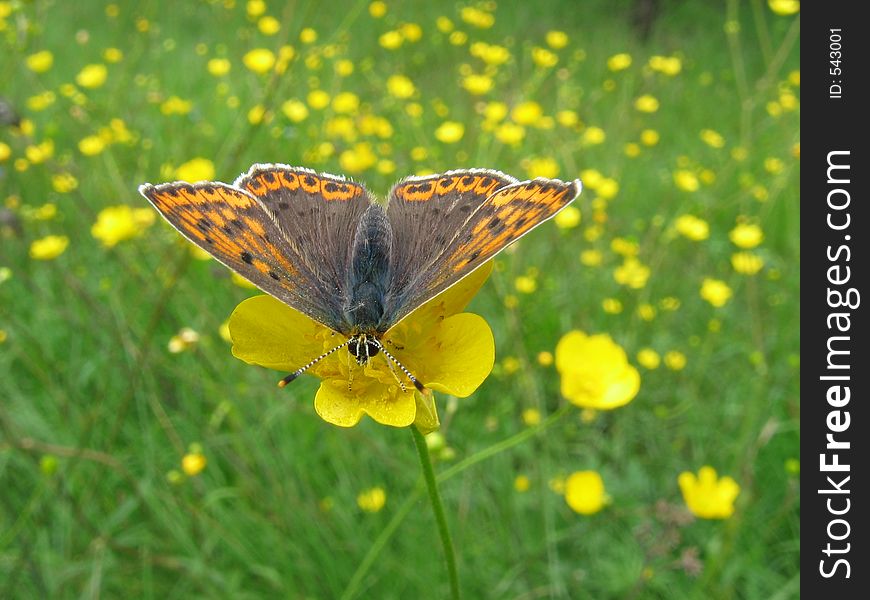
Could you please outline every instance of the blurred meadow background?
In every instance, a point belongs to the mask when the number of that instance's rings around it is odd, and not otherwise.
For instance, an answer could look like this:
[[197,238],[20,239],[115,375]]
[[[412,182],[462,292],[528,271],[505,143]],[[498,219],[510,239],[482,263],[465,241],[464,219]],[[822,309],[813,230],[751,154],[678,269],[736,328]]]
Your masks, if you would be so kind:
[[[475,394],[464,400],[437,395],[443,428],[429,439],[458,556],[460,584],[466,598],[791,598],[799,595],[799,2],[791,1],[342,2],[210,1],[81,2],[3,0],[0,11],[0,597],[441,598],[449,591],[433,515],[420,489],[420,468],[409,432],[364,421],[350,430],[325,424],[312,409],[317,380],[307,376],[279,391],[279,374],[233,359],[224,323],[239,301],[257,293],[181,239],[135,190],[141,182],[212,179],[230,182],[255,162],[281,162],[354,177],[380,197],[402,176],[469,167],[497,168],[518,177],[582,178],[586,188],[573,206],[498,257],[493,275],[468,308],[488,320],[496,339],[496,368]],[[640,375],[640,389],[628,404],[606,411],[563,396],[554,356],[558,340],[573,330],[610,336]]]

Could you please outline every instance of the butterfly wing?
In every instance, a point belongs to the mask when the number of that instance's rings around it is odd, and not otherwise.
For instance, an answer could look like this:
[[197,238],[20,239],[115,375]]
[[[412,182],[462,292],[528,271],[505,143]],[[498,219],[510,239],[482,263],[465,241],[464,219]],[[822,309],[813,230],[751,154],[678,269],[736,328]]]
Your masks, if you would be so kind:
[[383,324],[383,329],[389,328],[420,305],[462,279],[517,239],[556,214],[578,196],[582,188],[580,180],[568,182],[542,178],[521,182],[498,171],[476,170],[456,171],[422,178],[414,177],[401,180],[391,191],[387,213],[393,228],[395,238],[394,269],[387,298],[387,312],[391,321]]
[[[332,272],[347,268],[332,265],[341,258],[324,261],[319,257],[328,250],[319,242],[317,224],[322,220],[310,214],[322,209],[327,200],[314,201],[322,192],[303,191],[303,195],[281,195],[277,205],[285,201],[305,209],[306,216],[303,220],[311,227],[304,238],[291,236],[287,227],[269,207],[249,189],[248,185],[259,190],[258,184],[266,185],[271,180],[255,168],[237,181],[246,184],[244,188],[221,183],[205,182],[194,184],[179,182],[156,185],[144,184],[138,190],[186,238],[253,283],[259,288],[331,329],[341,331],[346,328],[342,305],[345,294],[343,278],[333,278]],[[363,191],[353,196],[361,195],[367,205],[367,195]],[[267,196],[270,202],[277,197],[270,192]],[[336,249],[341,256],[343,247]]]

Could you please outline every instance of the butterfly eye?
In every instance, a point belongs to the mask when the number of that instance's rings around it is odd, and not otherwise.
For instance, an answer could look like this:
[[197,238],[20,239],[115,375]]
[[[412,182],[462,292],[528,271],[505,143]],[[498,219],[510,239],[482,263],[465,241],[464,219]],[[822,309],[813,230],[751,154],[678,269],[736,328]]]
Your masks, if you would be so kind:
[[359,364],[365,364],[371,358],[375,356],[379,353],[381,346],[375,339],[370,339],[363,335],[349,339],[348,348],[351,355],[354,356]]

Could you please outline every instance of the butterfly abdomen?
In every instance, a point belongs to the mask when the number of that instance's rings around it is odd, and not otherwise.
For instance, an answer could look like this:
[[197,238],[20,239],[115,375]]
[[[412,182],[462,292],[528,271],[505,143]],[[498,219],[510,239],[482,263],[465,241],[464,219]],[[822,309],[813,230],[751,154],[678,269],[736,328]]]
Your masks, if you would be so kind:
[[380,205],[372,204],[361,217],[352,243],[351,266],[348,276],[347,287],[349,294],[344,308],[345,316],[352,331],[374,332],[384,315],[384,301],[390,278],[390,261],[393,240],[392,231],[384,210]]

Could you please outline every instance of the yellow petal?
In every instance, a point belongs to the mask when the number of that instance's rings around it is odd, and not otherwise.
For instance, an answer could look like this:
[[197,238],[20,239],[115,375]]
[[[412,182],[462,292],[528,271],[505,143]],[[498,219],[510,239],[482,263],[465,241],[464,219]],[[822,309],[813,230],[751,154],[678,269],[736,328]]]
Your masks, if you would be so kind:
[[245,300],[238,305],[230,317],[228,325],[233,344],[232,351],[234,356],[248,363],[285,371],[293,371],[306,364],[323,352],[323,337],[330,334],[328,329],[299,312],[270,296],[260,295]]
[[397,427],[403,427],[413,424],[416,414],[416,403],[412,392],[402,393],[398,386],[390,386],[372,379],[354,382],[350,391],[347,380],[331,379],[322,383],[315,397],[315,409],[320,417],[326,421],[341,427],[351,427],[357,424],[363,415],[367,414],[379,423]]
[[462,313],[447,318],[440,325],[433,341],[420,346],[414,356],[415,362],[419,367],[423,383],[426,387],[460,397],[466,397],[475,391],[490,373],[494,363],[495,352],[493,335],[486,321],[480,316],[470,313]]

